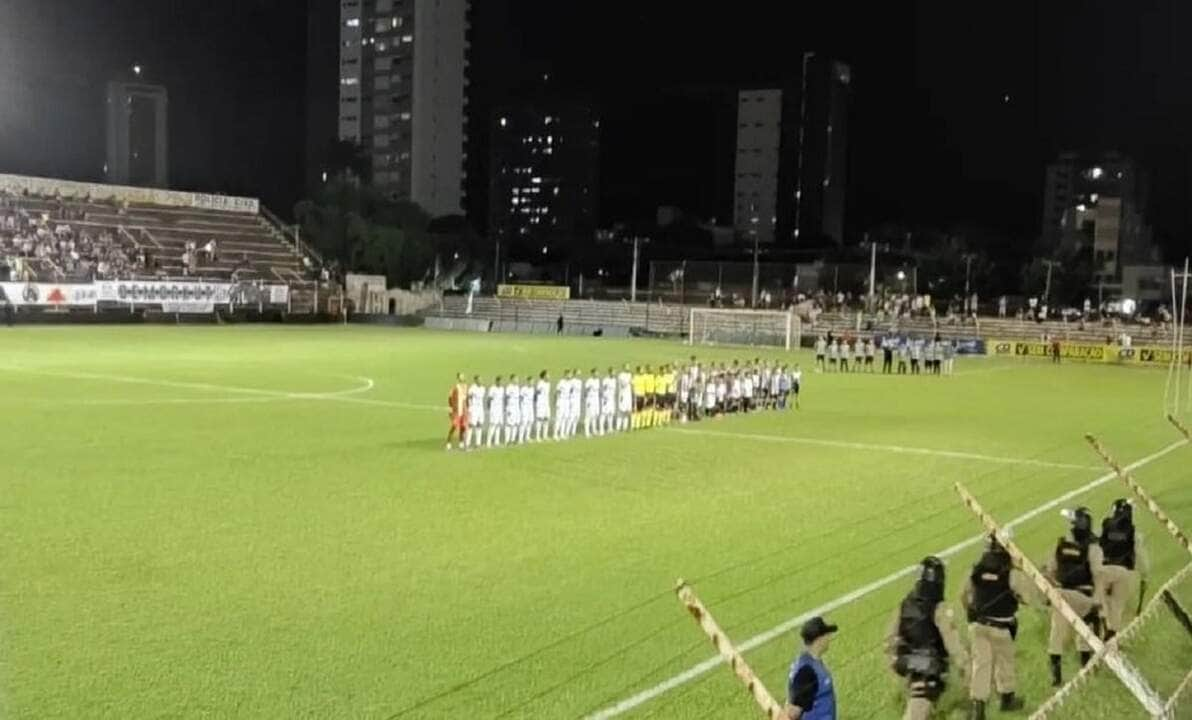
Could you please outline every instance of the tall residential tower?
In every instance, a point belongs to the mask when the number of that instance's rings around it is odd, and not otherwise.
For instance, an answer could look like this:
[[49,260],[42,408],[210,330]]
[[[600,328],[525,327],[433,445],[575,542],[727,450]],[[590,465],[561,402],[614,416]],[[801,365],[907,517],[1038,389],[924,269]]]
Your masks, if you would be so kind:
[[339,99],[338,138],[360,144],[371,161],[373,183],[393,198],[413,200],[433,216],[462,213],[463,196],[468,40],[469,0],[340,0]]

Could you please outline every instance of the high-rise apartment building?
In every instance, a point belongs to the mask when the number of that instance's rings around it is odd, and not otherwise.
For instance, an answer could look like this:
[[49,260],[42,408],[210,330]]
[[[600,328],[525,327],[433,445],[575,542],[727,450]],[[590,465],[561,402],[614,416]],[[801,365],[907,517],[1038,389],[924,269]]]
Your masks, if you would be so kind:
[[372,183],[395,199],[410,199],[434,216],[462,213],[464,173],[469,0],[340,0],[340,22],[338,138],[360,144],[371,161]]
[[735,235],[742,241],[774,242],[783,246],[814,246],[843,243],[848,161],[848,123],[851,101],[851,70],[847,64],[812,53],[804,54],[801,83],[793,88],[740,91],[738,98],[737,146],[734,217]]
[[168,184],[168,95],[165,87],[148,83],[112,81],[108,83],[106,101],[106,140],[105,179],[114,184],[166,188]]
[[734,232],[743,241],[765,244],[773,243],[776,235],[781,132],[783,119],[782,105],[783,91],[777,89],[741,91],[738,95],[737,142],[735,166]]
[[539,252],[539,248],[570,250],[577,244],[593,241],[596,226],[599,156],[599,121],[590,107],[580,104],[537,100],[497,109],[492,117],[489,194],[489,234],[502,246],[502,251],[525,257]]
[[1147,188],[1144,175],[1132,158],[1114,152],[1096,154],[1064,153],[1046,167],[1042,229],[1044,249],[1053,253],[1063,244],[1091,247],[1098,280],[1109,284],[1119,278],[1123,266],[1154,262],[1155,252],[1145,215]]

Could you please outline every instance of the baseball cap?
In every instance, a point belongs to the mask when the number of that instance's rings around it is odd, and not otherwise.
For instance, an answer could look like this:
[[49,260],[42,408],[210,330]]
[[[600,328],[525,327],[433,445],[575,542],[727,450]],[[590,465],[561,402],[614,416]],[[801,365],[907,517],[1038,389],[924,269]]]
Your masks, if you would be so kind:
[[825,635],[838,632],[838,626],[833,624],[828,624],[822,617],[816,616],[804,623],[801,629],[800,634],[804,642],[808,644]]

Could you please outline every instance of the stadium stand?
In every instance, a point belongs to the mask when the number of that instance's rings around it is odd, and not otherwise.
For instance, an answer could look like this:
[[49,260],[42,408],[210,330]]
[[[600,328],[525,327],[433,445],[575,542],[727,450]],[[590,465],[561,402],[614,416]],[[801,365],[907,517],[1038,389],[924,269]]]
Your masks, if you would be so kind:
[[290,242],[281,230],[263,214],[127,202],[112,199],[64,198],[0,191],[0,255],[7,259],[15,279],[25,281],[54,281],[198,276],[210,279],[258,280],[295,283],[311,279],[314,265],[302,248]]

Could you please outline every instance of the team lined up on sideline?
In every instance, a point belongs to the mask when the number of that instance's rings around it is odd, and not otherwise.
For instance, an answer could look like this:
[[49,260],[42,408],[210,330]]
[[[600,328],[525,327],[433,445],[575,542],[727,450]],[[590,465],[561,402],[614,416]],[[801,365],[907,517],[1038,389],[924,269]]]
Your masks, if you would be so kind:
[[797,407],[802,374],[800,368],[758,359],[743,362],[701,364],[693,357],[688,365],[662,365],[656,371],[649,366],[639,366],[633,372],[627,364],[618,371],[610,367],[603,373],[593,367],[584,378],[578,369],[567,369],[553,386],[548,371],[542,370],[537,377],[497,376],[488,385],[477,375],[469,385],[461,372],[448,397],[450,424],[446,449],[451,450],[456,439],[461,450],[567,439],[578,436],[582,425],[583,437],[594,437],[741,412]]
[[[952,375],[957,351],[954,342],[944,340],[938,337],[926,339],[882,337],[880,341],[880,348],[883,357],[882,374],[894,374],[894,361],[897,357],[897,374],[907,374],[909,360],[909,373],[916,376],[925,370],[927,374]],[[875,372],[874,364],[879,345],[872,338],[851,340],[847,336],[842,340],[829,336],[819,335],[815,341],[816,372]]]

